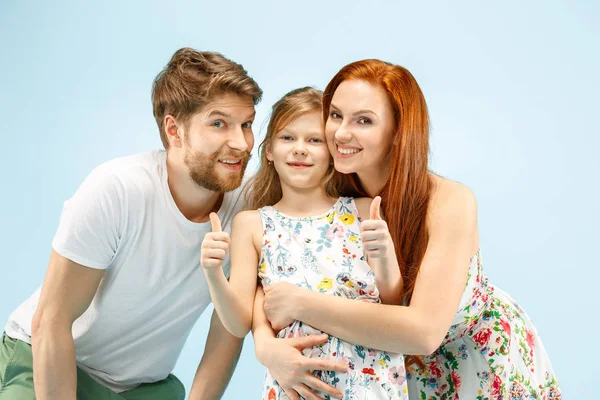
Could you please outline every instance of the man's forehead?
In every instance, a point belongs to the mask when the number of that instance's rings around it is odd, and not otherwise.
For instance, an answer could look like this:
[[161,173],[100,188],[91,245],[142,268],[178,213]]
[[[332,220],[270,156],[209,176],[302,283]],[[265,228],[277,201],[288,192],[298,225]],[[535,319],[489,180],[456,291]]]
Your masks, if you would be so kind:
[[254,103],[252,97],[248,96],[243,96],[235,94],[222,94],[214,97],[201,109],[200,113],[207,117],[214,114],[233,117],[252,117],[255,112]]

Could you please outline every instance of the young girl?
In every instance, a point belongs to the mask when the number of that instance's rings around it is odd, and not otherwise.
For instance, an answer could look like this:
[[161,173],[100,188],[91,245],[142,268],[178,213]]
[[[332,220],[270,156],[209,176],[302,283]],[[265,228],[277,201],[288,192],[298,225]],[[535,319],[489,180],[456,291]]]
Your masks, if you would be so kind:
[[[210,215],[214,231],[206,236],[202,246],[201,263],[206,274],[211,296],[222,323],[233,335],[243,338],[251,327],[253,305],[258,275],[265,289],[275,282],[287,282],[314,291],[353,300],[376,303],[400,304],[402,283],[390,234],[379,214],[380,199],[338,197],[331,179],[335,173],[323,132],[321,92],[311,88],[301,88],[288,93],[273,106],[272,115],[261,150],[262,165],[250,184],[249,203],[254,210],[242,212],[234,218],[231,239],[221,230],[217,215]],[[345,399],[407,399],[403,356],[354,345],[332,337],[324,345],[305,350],[308,357],[339,361],[349,366],[346,373],[315,373],[315,380],[320,379],[322,386],[312,384],[325,390],[325,382],[339,390],[338,396]],[[323,333],[302,322],[291,321],[278,334],[279,339]],[[285,390],[267,372],[262,399],[288,399]],[[231,275],[228,283],[222,267],[231,243]],[[305,397],[311,395],[307,387],[299,393]]]

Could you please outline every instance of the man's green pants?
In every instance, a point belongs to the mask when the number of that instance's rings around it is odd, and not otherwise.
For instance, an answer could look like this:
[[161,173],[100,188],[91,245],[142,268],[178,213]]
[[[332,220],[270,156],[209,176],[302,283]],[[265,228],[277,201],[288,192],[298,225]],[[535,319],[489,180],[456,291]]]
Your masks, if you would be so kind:
[[[33,378],[33,363],[31,346],[23,341],[10,338],[4,332],[0,346],[0,400],[35,400]],[[174,375],[170,375],[164,380],[149,384],[143,384],[133,389],[118,394],[99,384],[81,369],[77,368],[77,400],[185,400],[185,389],[183,385]]]

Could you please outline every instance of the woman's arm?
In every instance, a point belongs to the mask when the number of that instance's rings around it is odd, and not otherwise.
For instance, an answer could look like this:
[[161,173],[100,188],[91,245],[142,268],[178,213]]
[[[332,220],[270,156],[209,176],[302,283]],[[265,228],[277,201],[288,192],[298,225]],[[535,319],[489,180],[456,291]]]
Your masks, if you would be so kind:
[[281,322],[291,318],[300,320],[316,328],[350,343],[367,347],[396,353],[411,354],[424,354],[428,352],[427,344],[422,336],[427,320],[412,308],[399,306],[357,301],[311,291],[285,283],[277,283],[266,289],[264,309],[273,327],[277,329]]
[[368,263],[375,275],[375,284],[378,288],[380,300],[385,304],[399,305],[402,304],[403,289],[403,282],[392,239],[386,222],[382,219],[380,209],[381,197],[377,196],[375,199],[365,198],[359,198],[355,199],[355,203],[361,216],[361,237],[367,258]]
[[[257,279],[258,255],[256,244],[257,236],[260,232],[261,223],[258,211],[243,211],[236,215],[232,224],[231,241],[226,232],[222,232],[219,220],[215,213],[211,214],[211,221],[213,225],[213,232],[206,234],[202,246],[201,261],[208,284],[211,297],[215,308],[223,325],[231,334],[240,338],[244,338],[250,329],[252,322],[253,302]],[[229,282],[223,271],[222,266],[231,242],[231,272]]]
[[431,202],[428,223],[430,239],[416,282],[410,306],[406,307],[359,302],[321,294],[282,284],[276,284],[266,290],[265,303],[265,312],[275,329],[279,323],[293,319],[304,321],[314,327],[351,343],[392,352],[408,354],[429,354],[439,347],[457,311],[465,285],[470,257],[477,251],[477,213],[475,200],[471,192],[462,185],[449,183],[440,187]]

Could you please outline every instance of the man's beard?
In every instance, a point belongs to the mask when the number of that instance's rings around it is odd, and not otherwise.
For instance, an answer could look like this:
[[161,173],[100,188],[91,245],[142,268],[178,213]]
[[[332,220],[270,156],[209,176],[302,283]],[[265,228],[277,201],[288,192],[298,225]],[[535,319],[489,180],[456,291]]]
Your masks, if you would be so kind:
[[[227,192],[238,188],[241,184],[250,156],[249,151],[237,152],[217,153],[209,156],[205,155],[198,151],[194,151],[188,147],[185,152],[184,159],[184,164],[188,167],[190,176],[194,181],[199,186],[215,192]],[[218,164],[218,159],[230,159],[232,158],[241,160],[241,167],[240,171],[235,171],[225,172],[223,177],[217,172]]]

